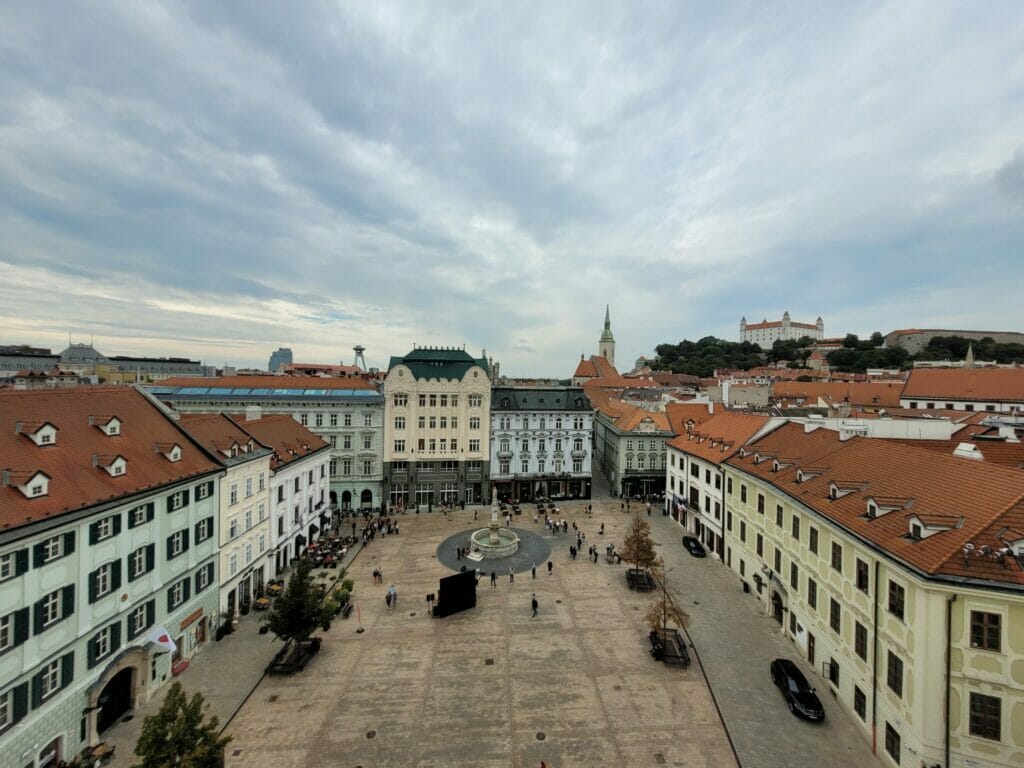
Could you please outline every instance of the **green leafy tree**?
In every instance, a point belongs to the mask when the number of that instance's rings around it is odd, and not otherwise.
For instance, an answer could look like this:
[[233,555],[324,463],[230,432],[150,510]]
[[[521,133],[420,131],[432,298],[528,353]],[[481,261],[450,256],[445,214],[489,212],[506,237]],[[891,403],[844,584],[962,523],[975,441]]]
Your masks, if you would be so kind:
[[284,591],[274,602],[265,619],[270,631],[284,641],[305,641],[320,623],[322,591],[315,589],[311,572],[311,567],[308,558],[301,558],[295,563]]
[[231,736],[219,736],[219,721],[215,715],[204,722],[204,701],[201,694],[196,693],[189,699],[180,683],[175,681],[169,690],[159,711],[145,719],[140,737],[135,748],[135,753],[141,760],[132,768],[218,768],[222,763],[224,749],[231,740]]
[[746,370],[764,364],[764,356],[759,346],[746,341],[738,343],[709,336],[696,341],[683,340],[677,344],[660,344],[655,349],[657,357],[651,364],[652,369],[704,377],[711,376],[716,369],[731,368]]
[[650,525],[638,512],[634,513],[632,522],[626,532],[621,552],[622,559],[637,569],[649,569],[656,560],[655,543],[650,534]]

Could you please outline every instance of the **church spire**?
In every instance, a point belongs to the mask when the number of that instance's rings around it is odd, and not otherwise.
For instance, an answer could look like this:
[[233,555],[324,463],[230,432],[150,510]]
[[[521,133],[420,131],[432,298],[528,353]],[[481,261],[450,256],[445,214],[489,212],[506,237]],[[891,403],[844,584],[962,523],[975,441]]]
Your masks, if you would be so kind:
[[610,323],[610,305],[606,305],[606,311],[603,331],[599,341],[609,341],[614,342],[614,338],[612,334]]
[[610,319],[610,307],[606,304],[606,310],[603,331],[599,340],[598,355],[607,359],[610,364],[614,366],[614,359],[615,341],[611,330]]

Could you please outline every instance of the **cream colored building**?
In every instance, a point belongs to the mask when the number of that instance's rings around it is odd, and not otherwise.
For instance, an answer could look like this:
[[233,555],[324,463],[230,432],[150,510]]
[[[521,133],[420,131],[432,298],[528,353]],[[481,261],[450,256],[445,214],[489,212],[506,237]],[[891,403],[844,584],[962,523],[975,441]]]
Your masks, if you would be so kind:
[[859,725],[884,764],[907,766],[964,765],[985,768],[1024,764],[1024,473],[877,439],[842,436],[814,425],[787,424],[746,446],[725,463],[725,559],[795,646],[794,650],[820,675],[819,692],[829,717],[838,717],[837,704]]
[[483,503],[489,500],[489,440],[491,385],[488,361],[483,358],[476,359],[461,349],[417,348],[404,357],[392,357],[384,386],[385,404],[384,446],[384,497],[391,507],[417,507],[427,510],[440,503]]
[[220,595],[220,610],[229,620],[238,612],[248,612],[253,600],[274,572],[270,525],[270,475],[273,452],[244,431],[228,416],[221,414],[183,414],[180,419],[181,426],[226,468],[220,487],[219,555]]

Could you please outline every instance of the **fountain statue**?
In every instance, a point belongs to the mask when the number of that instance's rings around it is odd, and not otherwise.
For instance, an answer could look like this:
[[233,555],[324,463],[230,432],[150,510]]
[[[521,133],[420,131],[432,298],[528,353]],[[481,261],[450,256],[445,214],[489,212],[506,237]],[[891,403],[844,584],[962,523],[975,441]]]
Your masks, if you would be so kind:
[[491,519],[487,528],[478,530],[471,534],[470,551],[467,556],[471,560],[478,561],[484,559],[504,558],[511,555],[517,551],[520,541],[519,536],[512,530],[501,527],[498,518],[497,488],[492,487],[491,510]]

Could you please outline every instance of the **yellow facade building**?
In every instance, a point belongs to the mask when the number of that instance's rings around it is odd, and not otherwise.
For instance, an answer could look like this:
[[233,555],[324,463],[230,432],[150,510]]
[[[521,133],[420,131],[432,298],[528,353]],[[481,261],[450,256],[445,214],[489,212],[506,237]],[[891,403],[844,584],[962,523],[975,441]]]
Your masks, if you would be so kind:
[[842,440],[839,433],[809,425],[788,424],[745,446],[725,463],[725,560],[822,679],[819,689],[827,708],[831,700],[852,714],[884,764],[904,766],[1024,766],[1024,472],[883,440],[858,437]]

